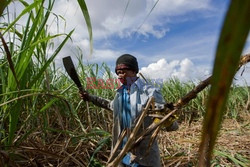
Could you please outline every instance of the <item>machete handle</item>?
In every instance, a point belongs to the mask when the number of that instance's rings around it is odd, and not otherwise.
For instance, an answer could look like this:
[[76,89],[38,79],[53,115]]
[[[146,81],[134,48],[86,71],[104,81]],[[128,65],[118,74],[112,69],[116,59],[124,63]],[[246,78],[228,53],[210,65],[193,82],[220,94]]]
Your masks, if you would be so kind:
[[66,70],[66,71],[70,77],[74,82],[77,86],[80,92],[81,91],[86,91],[83,88],[78,75],[75,68],[72,60],[70,56],[66,56],[68,57],[64,57],[63,60],[63,64]]

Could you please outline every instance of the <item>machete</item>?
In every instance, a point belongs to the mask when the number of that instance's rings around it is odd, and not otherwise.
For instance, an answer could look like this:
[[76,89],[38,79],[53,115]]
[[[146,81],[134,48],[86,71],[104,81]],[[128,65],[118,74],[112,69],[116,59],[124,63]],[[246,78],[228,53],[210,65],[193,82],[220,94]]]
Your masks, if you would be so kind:
[[66,70],[66,71],[70,77],[74,82],[77,86],[80,91],[84,91],[84,90],[80,81],[77,73],[72,60],[70,56],[66,56],[68,57],[64,57],[63,60],[63,64]]

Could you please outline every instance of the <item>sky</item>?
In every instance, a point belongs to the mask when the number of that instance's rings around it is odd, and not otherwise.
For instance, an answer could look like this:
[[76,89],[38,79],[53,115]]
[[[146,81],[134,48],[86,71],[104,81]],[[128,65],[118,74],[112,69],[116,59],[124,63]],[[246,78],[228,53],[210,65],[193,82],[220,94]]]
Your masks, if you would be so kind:
[[[70,55],[75,61],[77,56],[83,54],[83,63],[96,63],[100,64],[104,62],[114,71],[116,59],[121,55],[127,53],[134,55],[138,60],[140,72],[145,76],[152,79],[158,79],[167,80],[174,77],[178,78],[182,81],[199,81],[205,79],[211,75],[216,49],[217,43],[222,25],[230,2],[229,0],[85,0],[91,20],[93,33],[93,54],[90,56],[89,39],[89,35],[83,15],[76,0],[56,0],[53,10],[54,14],[62,16],[57,20],[53,15],[50,19],[49,31],[52,33],[69,33],[73,28],[75,30],[72,36],[72,41],[69,41],[61,52],[56,58],[56,62],[60,66],[62,57]],[[243,76],[240,76],[242,70],[239,71],[234,82],[237,84],[246,84],[250,85],[250,64],[244,68]],[[250,53],[250,38],[248,38],[243,54]],[[16,1],[12,6],[14,5],[17,10],[21,7]]]

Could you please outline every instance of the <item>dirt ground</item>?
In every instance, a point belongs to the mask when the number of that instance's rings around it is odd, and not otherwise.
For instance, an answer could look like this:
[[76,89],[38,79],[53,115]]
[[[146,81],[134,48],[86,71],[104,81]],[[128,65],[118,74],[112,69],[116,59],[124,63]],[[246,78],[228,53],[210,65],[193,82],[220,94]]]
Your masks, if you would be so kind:
[[[214,154],[211,166],[246,166],[250,166],[250,113],[241,117],[240,122],[232,119],[224,119],[220,133],[218,136]],[[202,124],[202,120],[197,120],[189,125],[189,123],[182,122],[179,126],[179,130],[172,132],[160,132],[158,140],[159,140],[160,150],[161,148],[162,162],[163,166],[194,166],[197,162],[198,150],[200,142]]]

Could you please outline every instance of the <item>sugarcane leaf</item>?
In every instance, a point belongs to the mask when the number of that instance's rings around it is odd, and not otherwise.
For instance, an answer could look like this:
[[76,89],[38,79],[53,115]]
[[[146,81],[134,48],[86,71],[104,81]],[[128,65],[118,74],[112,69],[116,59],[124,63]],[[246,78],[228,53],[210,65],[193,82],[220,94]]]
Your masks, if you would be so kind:
[[0,0],[0,5],[1,3],[0,8],[0,16],[2,16],[4,9],[8,6],[11,1],[12,0]]
[[217,47],[216,55],[211,82],[211,86],[210,93],[208,101],[206,113],[204,119],[203,126],[202,139],[199,150],[200,152],[199,157],[199,161],[198,166],[210,166],[210,161],[213,150],[216,140],[217,135],[221,125],[223,113],[232,81],[238,67],[239,62],[241,54],[249,32],[250,24],[249,20],[250,16],[250,0],[234,0],[236,1],[231,1],[222,29]]
[[12,28],[21,17],[32,10],[32,9],[36,7],[40,4],[42,0],[36,0],[38,1],[34,1],[34,3],[33,3],[28,6],[23,10],[22,11],[18,17],[11,23],[10,23],[3,33],[3,35],[7,32],[8,32],[9,29]]
[[89,34],[90,48],[90,54],[92,54],[93,50],[93,43],[92,30],[92,26],[91,21],[87,7],[86,2],[85,4],[85,0],[78,0],[78,5],[79,3],[82,12],[85,19]]
[[40,69],[39,73],[35,76],[30,84],[31,87],[40,77],[52,62],[58,54],[68,40],[71,36],[74,31],[75,30],[72,30],[63,41],[58,47],[48,60],[46,62],[42,68]]

